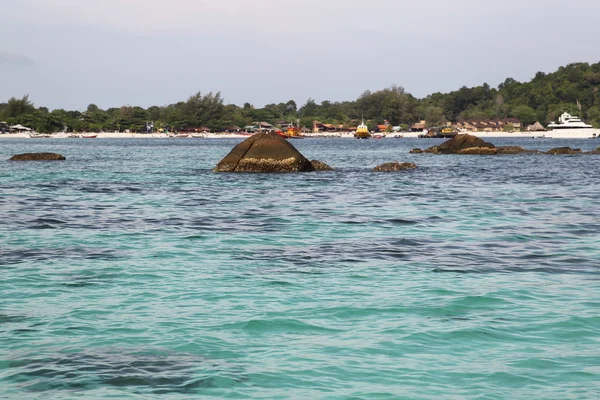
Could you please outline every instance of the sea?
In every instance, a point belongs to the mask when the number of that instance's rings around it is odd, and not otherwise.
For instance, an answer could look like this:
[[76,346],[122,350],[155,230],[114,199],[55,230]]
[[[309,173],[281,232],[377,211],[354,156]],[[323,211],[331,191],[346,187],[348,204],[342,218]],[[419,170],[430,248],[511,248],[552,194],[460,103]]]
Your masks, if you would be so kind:
[[[307,157],[329,163],[336,171],[286,174],[216,174],[211,169],[241,140],[233,139],[1,139],[0,143],[0,399],[600,399],[600,155],[551,155],[535,154],[486,156],[409,154],[409,149],[442,143],[440,139],[304,139],[291,142]],[[492,143],[544,150],[565,145],[590,150],[600,147],[599,140],[499,139]],[[61,152],[68,160],[60,162],[9,162],[14,153]],[[374,166],[389,161],[415,162],[418,169],[391,173],[372,173]]]

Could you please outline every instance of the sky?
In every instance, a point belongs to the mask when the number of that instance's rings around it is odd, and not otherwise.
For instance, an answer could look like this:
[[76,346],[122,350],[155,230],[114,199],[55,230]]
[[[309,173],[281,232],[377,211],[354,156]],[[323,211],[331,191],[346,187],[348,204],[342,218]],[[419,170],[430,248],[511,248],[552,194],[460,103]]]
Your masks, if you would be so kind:
[[147,107],[185,101],[191,94],[220,91],[226,102],[241,105],[247,101],[256,106],[295,100],[300,106],[313,97],[317,102],[353,100],[366,90],[378,90],[396,84],[418,97],[487,83],[495,87],[509,77],[522,81],[530,80],[537,71],[553,72],[560,66],[575,62],[599,62],[598,39],[600,35],[600,1],[594,0],[409,0],[39,0],[0,0],[0,102],[27,94],[36,106],[84,110],[90,102],[104,108],[126,105]]

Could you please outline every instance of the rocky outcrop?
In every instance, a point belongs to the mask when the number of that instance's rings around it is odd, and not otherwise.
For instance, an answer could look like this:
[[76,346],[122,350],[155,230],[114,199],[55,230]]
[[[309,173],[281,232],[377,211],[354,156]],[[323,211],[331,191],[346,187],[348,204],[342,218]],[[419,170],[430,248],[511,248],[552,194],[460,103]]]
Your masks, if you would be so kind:
[[10,158],[10,161],[61,161],[67,159],[63,155],[54,153],[25,153],[23,154],[14,155],[14,156]]
[[[495,147],[493,144],[486,142],[482,139],[472,135],[464,134],[459,134],[451,139],[437,146],[424,150],[425,153],[442,154],[457,154],[461,151],[472,148],[485,148],[494,149]],[[477,154],[475,153],[461,153],[464,154]]]
[[586,152],[586,154],[600,154],[600,147],[599,147],[595,150],[591,150],[593,151]]
[[314,171],[330,171],[334,170],[334,169],[325,163],[317,160],[311,160],[311,163]]
[[417,168],[416,164],[412,163],[408,163],[390,162],[391,163],[386,163],[378,166],[374,168],[373,172],[393,172],[410,169],[414,169]]
[[525,149],[519,146],[501,146],[496,148],[497,150],[497,154],[537,154],[541,153],[540,151],[536,150],[531,150]]
[[[484,141],[478,137],[466,134],[460,134],[438,146],[435,146],[424,150],[418,149],[411,149],[410,153],[454,154],[463,154],[490,155],[501,154],[505,155],[510,154],[535,154],[564,155],[582,154],[582,149],[574,149],[567,147],[554,148],[545,152],[537,150],[533,150],[525,149],[519,146],[504,146],[496,147],[492,144]],[[600,154],[600,146],[598,149],[583,153],[585,154]]]
[[554,148],[550,150],[547,151],[546,154],[555,155],[562,155],[581,154],[583,150],[579,149],[573,149],[569,147],[562,147],[558,148]]
[[496,155],[498,152],[496,148],[480,147],[471,147],[469,148],[462,149],[457,152],[457,154],[483,155]]
[[234,147],[232,151],[219,162],[213,172],[239,172],[262,173],[289,172],[306,172],[315,171],[312,163],[307,159],[292,145],[283,137],[275,133],[259,133],[250,137]]

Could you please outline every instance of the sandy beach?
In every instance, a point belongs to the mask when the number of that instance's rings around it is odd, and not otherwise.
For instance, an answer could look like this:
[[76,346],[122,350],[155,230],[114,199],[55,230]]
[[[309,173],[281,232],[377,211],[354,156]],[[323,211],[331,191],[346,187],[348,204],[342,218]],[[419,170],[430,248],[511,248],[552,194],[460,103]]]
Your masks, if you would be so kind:
[[[161,139],[169,138],[178,139],[167,135],[168,134],[160,133],[145,134],[139,133],[108,132],[98,132],[96,138],[125,139],[137,138],[140,139],[149,139],[154,138]],[[225,133],[208,133],[203,135],[200,139],[209,138],[247,138],[248,135]],[[0,139],[17,139],[30,138],[29,133],[7,133],[3,134],[0,134]],[[68,134],[62,132],[53,134],[48,138],[57,139],[73,139],[68,136]],[[87,135],[92,133],[76,133],[79,135]],[[188,137],[183,137],[183,139],[189,138],[196,139],[196,138],[190,136]],[[43,137],[38,139],[44,139]]]
[[[466,133],[486,139],[501,138],[522,138],[527,139],[536,138],[559,139],[592,139],[600,137],[600,130],[589,129],[585,131],[573,133],[553,132],[468,132]],[[103,139],[164,139],[168,138],[173,139],[204,139],[233,138],[244,139],[250,136],[248,134],[226,133],[206,133],[201,137],[194,137],[190,136],[182,137],[175,137],[162,133],[143,134],[139,133],[107,132],[99,132],[96,138]],[[349,132],[342,133],[313,133],[305,135],[306,138],[337,138],[354,139],[353,133]],[[421,132],[400,132],[381,137],[373,137],[376,139],[387,138],[417,138],[424,133]],[[30,139],[29,133],[5,133],[0,135],[0,139]],[[54,139],[72,139],[64,132],[52,134],[49,138]],[[77,133],[81,136],[89,133]],[[35,139],[42,140],[47,138],[37,138]]]

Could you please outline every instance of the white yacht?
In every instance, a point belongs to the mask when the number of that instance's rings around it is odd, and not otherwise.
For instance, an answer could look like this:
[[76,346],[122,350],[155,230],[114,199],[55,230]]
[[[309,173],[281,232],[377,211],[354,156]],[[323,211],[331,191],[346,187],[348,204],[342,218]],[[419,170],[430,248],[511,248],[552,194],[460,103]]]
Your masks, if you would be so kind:
[[560,117],[557,123],[552,122],[548,126],[549,131],[545,133],[544,137],[557,138],[595,138],[600,137],[600,129],[596,129],[591,125],[584,123],[581,119],[566,112],[560,116]]

